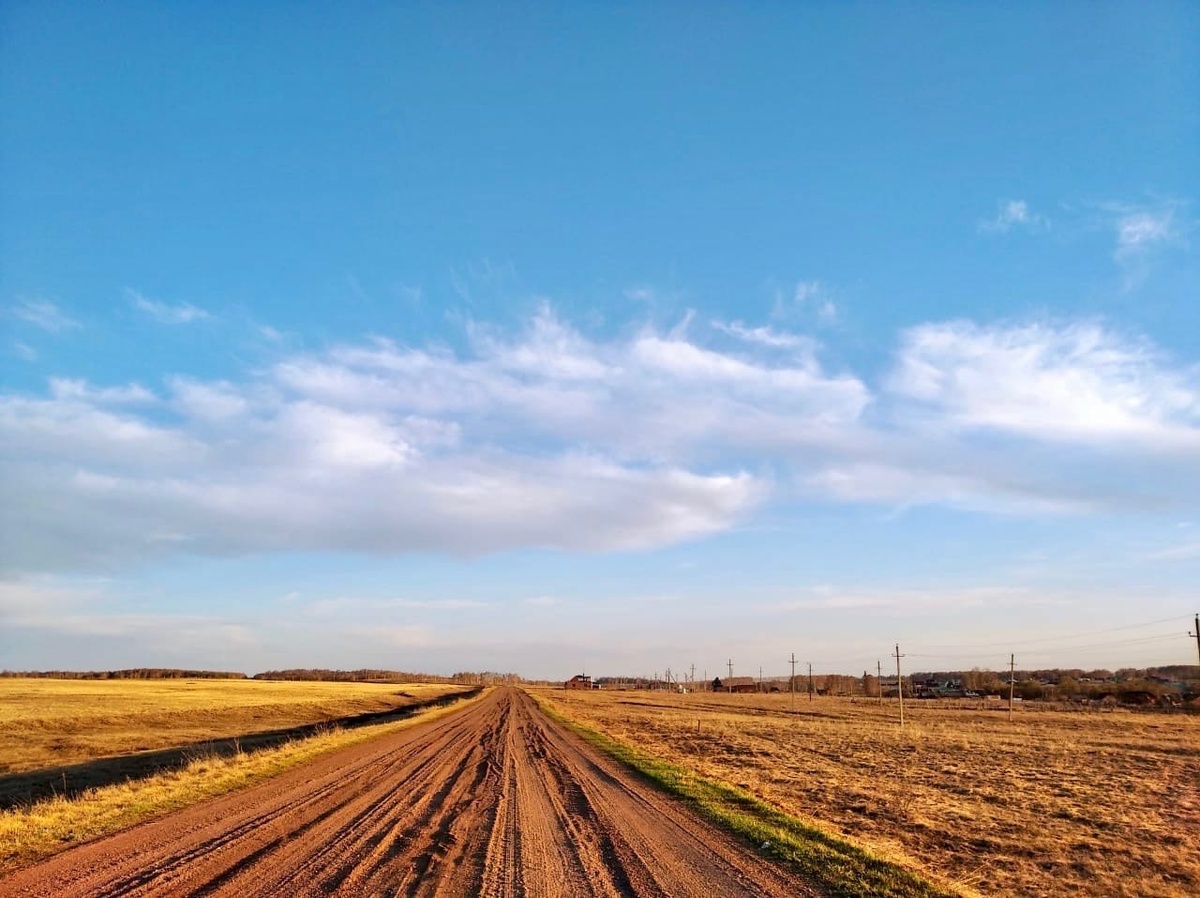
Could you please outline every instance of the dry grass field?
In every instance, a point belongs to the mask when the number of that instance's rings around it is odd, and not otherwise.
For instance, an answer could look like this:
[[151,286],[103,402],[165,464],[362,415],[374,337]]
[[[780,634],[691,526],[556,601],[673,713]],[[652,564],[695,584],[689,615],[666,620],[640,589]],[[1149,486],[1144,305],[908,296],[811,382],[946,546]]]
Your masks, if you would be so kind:
[[[315,735],[250,753],[239,751],[229,754],[199,752],[182,764],[143,777],[87,789],[70,797],[59,795],[0,811],[0,878],[77,845],[220,795],[241,790],[337,750],[399,732],[456,711],[457,705],[422,709],[405,719],[347,730],[332,726]],[[266,684],[281,687],[268,693],[285,699],[290,688],[296,697],[305,694],[305,688],[322,684]],[[445,686],[402,687],[430,698],[456,689]],[[479,701],[480,693],[464,701]],[[116,691],[128,699],[128,692]]]
[[365,714],[399,709],[460,689],[454,686],[434,685],[198,679],[194,680],[71,680],[0,678],[0,776],[81,763],[98,758],[183,746]]
[[1189,896],[1200,893],[1200,717],[1127,712],[1068,712],[1019,709],[1011,723],[1002,711],[940,708],[935,702],[906,702],[907,726],[900,730],[894,701],[883,708],[870,701],[796,696],[796,713],[789,713],[789,696],[538,690],[537,695],[567,717],[604,732],[615,739],[709,777],[742,786],[783,811],[847,837],[873,852],[968,893],[1020,896]]

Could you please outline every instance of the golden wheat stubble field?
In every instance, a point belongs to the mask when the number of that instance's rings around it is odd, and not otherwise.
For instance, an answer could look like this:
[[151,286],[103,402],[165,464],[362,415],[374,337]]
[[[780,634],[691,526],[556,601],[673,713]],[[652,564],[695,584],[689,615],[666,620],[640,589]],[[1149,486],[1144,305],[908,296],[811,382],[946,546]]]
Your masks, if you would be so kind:
[[1182,714],[1017,710],[1011,723],[1003,711],[944,707],[935,702],[906,702],[906,727],[900,730],[895,700],[883,706],[869,700],[795,696],[796,713],[789,712],[790,696],[620,691],[569,692],[537,690],[564,714],[641,749],[711,777],[742,786],[789,813],[854,839],[869,850],[972,893],[1017,896],[1186,896],[1200,894],[1200,717]]
[[98,758],[181,746],[322,722],[355,715],[398,710],[460,689],[456,686],[375,683],[287,682],[225,679],[65,680],[35,678],[0,678],[0,776],[80,763]]

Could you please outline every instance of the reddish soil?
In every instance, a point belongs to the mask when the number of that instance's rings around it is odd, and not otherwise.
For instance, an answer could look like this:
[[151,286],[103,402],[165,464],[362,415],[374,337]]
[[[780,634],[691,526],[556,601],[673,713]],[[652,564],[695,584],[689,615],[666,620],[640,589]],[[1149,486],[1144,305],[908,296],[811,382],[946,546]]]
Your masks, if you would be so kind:
[[556,726],[519,690],[503,688],[456,714],[320,758],[267,782],[78,847],[0,881],[0,896],[220,895],[253,898],[257,896],[764,896],[811,895],[815,892]]

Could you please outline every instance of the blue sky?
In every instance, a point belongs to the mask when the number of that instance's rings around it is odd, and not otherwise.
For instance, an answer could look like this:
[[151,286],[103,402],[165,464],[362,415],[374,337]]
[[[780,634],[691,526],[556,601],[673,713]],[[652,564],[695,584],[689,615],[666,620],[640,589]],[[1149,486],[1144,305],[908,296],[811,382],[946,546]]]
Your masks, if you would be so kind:
[[1194,4],[725,4],[589,5],[77,4],[16,2],[0,12],[0,662],[15,669],[160,665],[260,669],[293,666],[516,670],[530,676],[724,669],[781,673],[791,652],[823,671],[860,672],[900,643],[915,668],[989,666],[1110,666],[1195,662],[1186,632],[1200,595],[1200,13]]

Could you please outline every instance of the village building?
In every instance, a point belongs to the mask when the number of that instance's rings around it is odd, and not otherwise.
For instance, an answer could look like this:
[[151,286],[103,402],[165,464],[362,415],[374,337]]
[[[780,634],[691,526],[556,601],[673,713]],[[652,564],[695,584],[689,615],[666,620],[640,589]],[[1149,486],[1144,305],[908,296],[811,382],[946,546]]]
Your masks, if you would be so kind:
[[752,677],[728,677],[723,680],[718,678],[713,681],[713,692],[744,693],[752,693],[760,691],[758,682]]

